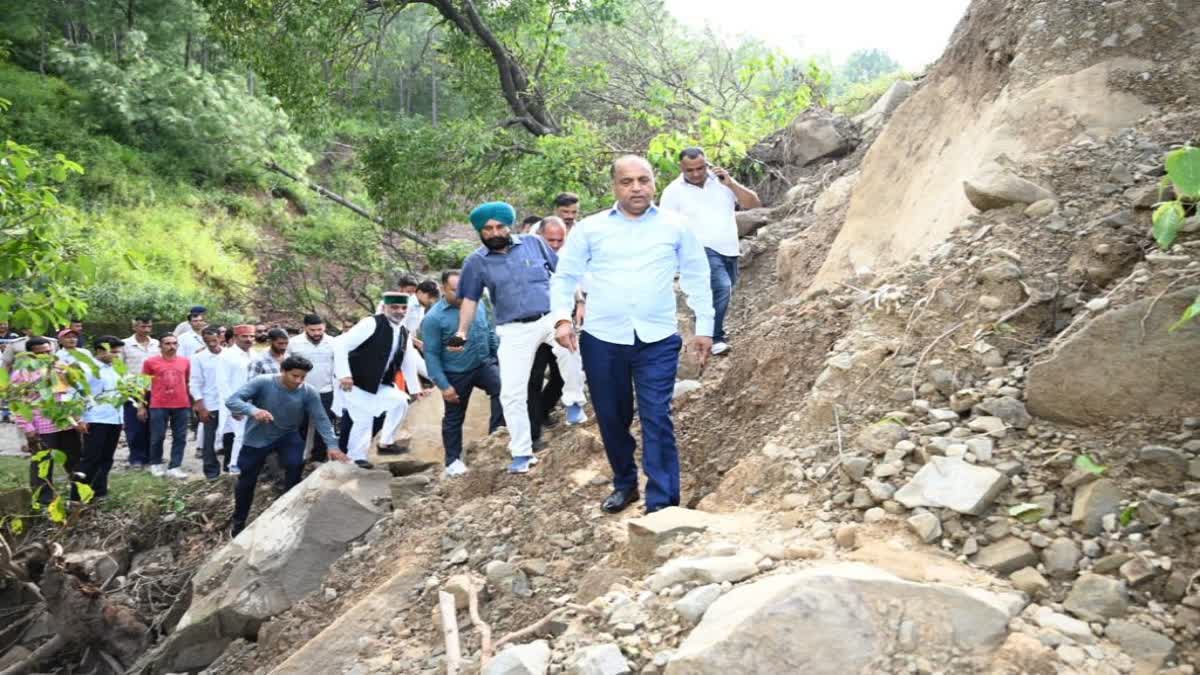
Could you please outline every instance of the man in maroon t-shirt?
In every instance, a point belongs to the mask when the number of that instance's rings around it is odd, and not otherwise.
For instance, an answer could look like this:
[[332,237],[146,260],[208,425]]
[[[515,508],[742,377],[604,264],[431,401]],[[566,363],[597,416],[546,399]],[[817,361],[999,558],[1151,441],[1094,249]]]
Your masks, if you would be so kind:
[[188,387],[190,372],[190,363],[188,359],[177,354],[179,342],[175,335],[168,333],[159,338],[160,354],[144,360],[142,373],[151,377],[151,385],[148,400],[148,409],[144,405],[139,411],[139,418],[144,420],[149,416],[150,436],[150,470],[155,475],[164,475],[162,466],[166,433],[169,423],[172,431],[172,445],[169,468],[164,474],[173,478],[185,479],[189,476],[181,467],[186,444],[191,404]]

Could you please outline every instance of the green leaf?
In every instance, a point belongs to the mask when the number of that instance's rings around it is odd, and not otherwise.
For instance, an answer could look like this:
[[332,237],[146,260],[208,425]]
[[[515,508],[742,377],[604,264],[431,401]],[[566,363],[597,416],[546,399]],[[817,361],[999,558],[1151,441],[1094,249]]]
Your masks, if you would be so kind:
[[1166,250],[1173,244],[1186,217],[1185,209],[1177,200],[1161,204],[1154,212],[1152,231],[1156,241],[1161,249]]
[[1080,455],[1075,458],[1074,465],[1077,469],[1096,475],[1101,475],[1106,471],[1108,467],[1097,463],[1087,455]]
[[8,520],[7,524],[10,531],[15,535],[19,535],[23,533],[24,529],[24,522],[22,518],[14,516]]
[[81,501],[85,503],[91,502],[94,496],[94,491],[92,487],[86,483],[75,481],[74,485]]
[[1122,510],[1119,516],[1119,522],[1122,527],[1127,527],[1136,517],[1137,511],[1139,506],[1139,502],[1133,502]]
[[1193,303],[1187,307],[1179,319],[1169,328],[1169,332],[1174,332],[1183,328],[1200,315],[1200,295],[1193,302]]
[[1171,180],[1178,195],[1194,199],[1200,198],[1200,148],[1190,147],[1184,147],[1171,152],[1167,155],[1166,162],[1167,175]]
[[64,523],[67,519],[67,515],[66,500],[59,494],[50,504],[48,510],[48,515],[52,522],[59,523]]
[[65,467],[68,460],[67,454],[63,451],[55,449],[50,451],[54,464],[63,467]]
[[1044,508],[1037,504],[1031,503],[1024,503],[1009,507],[1008,514],[1024,523],[1035,523],[1043,518],[1045,514]]
[[38,477],[45,481],[49,476],[52,465],[52,461],[44,460],[38,463]]

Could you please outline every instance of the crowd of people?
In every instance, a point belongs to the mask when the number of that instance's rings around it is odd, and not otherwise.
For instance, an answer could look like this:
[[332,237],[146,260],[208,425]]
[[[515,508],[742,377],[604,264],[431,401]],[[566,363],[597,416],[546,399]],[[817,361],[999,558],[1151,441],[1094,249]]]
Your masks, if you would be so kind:
[[[446,476],[452,479],[469,471],[463,452],[463,424],[475,388],[490,397],[489,430],[508,428],[511,474],[526,474],[536,463],[544,426],[585,423],[589,398],[613,473],[613,491],[600,506],[616,514],[640,498],[632,424],[635,408],[641,421],[647,513],[680,503],[679,461],[669,405],[683,342],[676,327],[676,279],[697,319],[689,349],[700,362],[731,349],[723,324],[737,275],[738,241],[734,210],[759,206],[758,197],[722,169],[711,165],[699,147],[680,152],[680,176],[665,189],[658,205],[653,169],[643,157],[625,155],[611,165],[614,205],[580,220],[578,195],[559,193],[551,215],[523,218],[506,202],[481,203],[469,216],[482,244],[461,265],[430,280],[407,276],[379,299],[378,310],[333,337],[321,316],[306,314],[298,331],[264,325],[209,326],[207,308],[195,306],[174,330],[156,335],[153,317],[135,317],[130,337],[86,337],[82,324],[74,321],[52,337],[15,335],[0,325],[4,365],[15,384],[44,376],[45,369],[21,369],[20,351],[53,356],[55,373],[78,367],[88,382],[85,395],[65,377],[54,388],[54,397],[86,396],[85,412],[77,419],[54,419],[35,410],[28,418],[14,415],[31,453],[49,447],[67,454],[66,470],[103,500],[122,429],[128,446],[129,467],[172,478],[189,478],[183,466],[190,429],[195,427],[204,478],[236,474],[233,534],[244,528],[257,483],[268,458],[275,455],[284,491],[299,483],[305,462],[340,461],[371,469],[367,451],[377,436],[380,455],[406,452],[395,440],[412,400],[439,392],[445,405],[442,426]],[[122,388],[116,360],[124,361],[125,378],[141,375],[148,384],[144,395],[114,402],[111,395]],[[45,501],[53,494],[50,481],[31,463],[30,483]],[[29,403],[41,396],[33,387]]]

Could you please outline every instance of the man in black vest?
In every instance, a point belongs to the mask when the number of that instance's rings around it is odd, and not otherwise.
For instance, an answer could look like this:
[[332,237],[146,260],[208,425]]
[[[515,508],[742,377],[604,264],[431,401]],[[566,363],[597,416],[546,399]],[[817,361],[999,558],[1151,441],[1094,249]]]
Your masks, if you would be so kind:
[[411,340],[402,324],[407,311],[408,297],[406,293],[391,291],[383,294],[383,312],[363,319],[335,341],[335,375],[339,380],[333,403],[333,410],[348,415],[352,423],[347,440],[347,454],[360,468],[372,468],[366,456],[373,436],[375,417],[386,415],[382,428],[381,444],[390,445],[407,412],[410,396],[420,394],[421,389]]

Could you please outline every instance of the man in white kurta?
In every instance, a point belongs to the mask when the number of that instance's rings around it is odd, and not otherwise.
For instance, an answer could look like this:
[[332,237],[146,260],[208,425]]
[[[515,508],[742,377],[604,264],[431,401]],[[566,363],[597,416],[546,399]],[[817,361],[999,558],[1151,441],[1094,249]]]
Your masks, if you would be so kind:
[[[217,380],[220,401],[226,401],[245,384],[249,377],[249,371],[252,358],[251,348],[255,338],[255,327],[251,325],[239,325],[234,328],[234,346],[222,350],[218,358],[221,364]],[[230,473],[239,473],[237,462],[239,458],[246,426],[246,417],[237,418],[234,414],[222,414],[219,418],[220,430],[227,468]],[[227,441],[228,435],[232,435],[232,442]]]
[[[410,298],[402,292],[384,293],[382,313],[364,318],[335,342],[335,376],[338,380],[333,403],[333,412],[348,415],[352,423],[347,440],[347,454],[356,465],[368,469],[373,467],[367,458],[374,430],[374,419],[381,415],[385,416],[381,434],[381,445],[391,445],[408,409],[410,396],[420,395],[421,389],[417,368],[416,352],[404,324]],[[396,372],[401,372],[404,390],[397,386]]]

